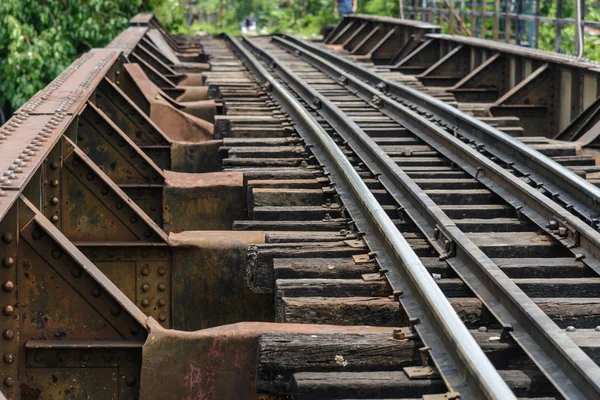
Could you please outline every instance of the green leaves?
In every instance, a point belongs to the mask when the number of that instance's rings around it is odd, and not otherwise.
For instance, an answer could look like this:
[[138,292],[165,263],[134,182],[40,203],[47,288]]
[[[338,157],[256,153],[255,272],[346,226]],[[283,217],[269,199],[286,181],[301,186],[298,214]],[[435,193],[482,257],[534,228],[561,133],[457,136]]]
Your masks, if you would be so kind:
[[164,13],[179,12],[180,17],[176,18],[168,17],[171,22],[183,21],[183,8],[177,0],[1,0],[0,5],[0,108],[8,102],[14,110],[38,91],[44,87],[72,62],[78,55],[94,47],[102,47],[127,27],[129,19],[141,10],[148,10],[168,3]]

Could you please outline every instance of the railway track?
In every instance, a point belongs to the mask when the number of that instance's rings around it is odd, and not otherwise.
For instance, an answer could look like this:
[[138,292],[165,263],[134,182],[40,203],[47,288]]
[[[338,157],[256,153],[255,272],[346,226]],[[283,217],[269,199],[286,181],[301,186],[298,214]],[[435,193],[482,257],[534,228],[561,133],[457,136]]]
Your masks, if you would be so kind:
[[[397,399],[593,399],[599,396],[600,278],[597,188],[536,151],[497,132],[492,125],[502,128],[503,118],[479,119],[457,111],[449,94],[419,87],[437,100],[361,68],[319,47],[291,37],[183,37],[170,35],[152,15],[140,14],[109,46],[86,53],[0,128],[1,220],[3,294],[1,391],[8,398]],[[572,156],[571,146],[540,147],[550,155]],[[435,33],[435,26],[413,26]]]

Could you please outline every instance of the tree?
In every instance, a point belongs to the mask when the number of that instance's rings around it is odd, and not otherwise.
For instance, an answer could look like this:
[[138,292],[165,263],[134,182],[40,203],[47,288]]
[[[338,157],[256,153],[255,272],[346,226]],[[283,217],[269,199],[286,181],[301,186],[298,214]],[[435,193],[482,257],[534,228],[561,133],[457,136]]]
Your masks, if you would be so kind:
[[0,4],[0,108],[7,104],[16,109],[47,84],[70,64],[78,55],[94,47],[103,47],[126,27],[130,18],[141,10],[155,10],[162,22],[172,27],[183,22],[184,13],[182,4],[177,0],[3,0]]

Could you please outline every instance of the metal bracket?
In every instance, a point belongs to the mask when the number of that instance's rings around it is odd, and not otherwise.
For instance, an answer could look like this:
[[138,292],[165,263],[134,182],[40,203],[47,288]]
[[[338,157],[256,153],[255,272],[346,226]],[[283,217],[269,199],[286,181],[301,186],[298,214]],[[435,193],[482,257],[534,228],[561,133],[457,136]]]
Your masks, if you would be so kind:
[[560,218],[556,217],[547,224],[549,231],[569,248],[579,247],[580,243],[580,233],[573,227],[565,221]]
[[455,391],[454,391],[443,394],[439,394],[423,395],[423,400],[456,400],[461,398],[460,393]]
[[436,227],[434,230],[434,238],[439,245],[443,249],[443,253],[440,256],[440,260],[445,260],[454,256],[456,252],[456,245],[454,241],[449,237],[439,225],[436,225]]
[[439,373],[431,367],[427,366],[428,367],[407,367],[403,368],[403,370],[407,376],[411,379],[430,379],[439,378]]

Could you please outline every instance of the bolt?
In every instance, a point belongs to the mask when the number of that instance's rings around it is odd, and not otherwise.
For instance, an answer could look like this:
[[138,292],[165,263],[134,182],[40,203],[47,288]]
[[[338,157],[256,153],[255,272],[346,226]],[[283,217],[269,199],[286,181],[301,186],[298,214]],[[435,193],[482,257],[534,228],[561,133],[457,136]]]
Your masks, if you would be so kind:
[[8,232],[7,232],[2,235],[2,241],[6,244],[10,244],[13,240],[14,238],[12,234]]
[[76,278],[80,278],[82,276],[82,272],[81,268],[77,267],[71,271],[71,273],[72,277],[78,279]]
[[160,314],[158,318],[159,321],[162,322],[166,321],[166,317],[162,314]]
[[57,259],[61,258],[62,254],[62,252],[58,249],[53,249],[51,253],[52,257],[56,259]]
[[406,336],[402,329],[394,329],[393,332],[393,339],[400,340],[402,340],[406,338]]
[[55,224],[59,222],[59,218],[58,215],[54,215],[51,217],[51,221]]
[[50,165],[51,169],[55,170],[59,168],[59,163],[56,161],[52,161]]
[[53,197],[51,200],[51,204],[53,205],[57,205],[59,202],[59,198],[57,197]]
[[600,326],[597,326],[595,329],[595,331],[600,332]]
[[550,220],[547,226],[550,230],[557,230],[559,227],[558,221],[554,220]]
[[166,289],[166,284],[164,283],[160,283],[158,286],[158,290],[161,291],[165,291]]
[[113,307],[115,308],[111,308],[110,311],[111,315],[116,316],[120,315],[121,311],[121,308],[119,307]]
[[11,377],[5,377],[4,380],[4,385],[7,387],[12,387],[14,384],[14,379]]
[[13,290],[14,288],[14,283],[11,281],[6,281],[3,285],[3,287],[4,291],[9,292]]
[[14,264],[14,259],[11,257],[4,257],[2,261],[3,266],[9,268],[13,266]]
[[558,235],[561,237],[566,237],[567,235],[567,228],[563,227],[559,227],[558,231]]
[[59,184],[59,180],[52,180],[50,184],[51,184],[52,187],[57,187]]
[[14,337],[14,331],[10,329],[7,329],[3,331],[3,337],[8,340],[12,340]]
[[3,311],[4,315],[9,316],[13,314],[14,312],[14,307],[11,305],[6,305],[3,307]]
[[85,353],[81,354],[80,358],[82,362],[88,362],[90,358],[88,354],[83,354]]
[[576,328],[572,326],[568,326],[566,329],[566,332],[575,332],[576,330]]

